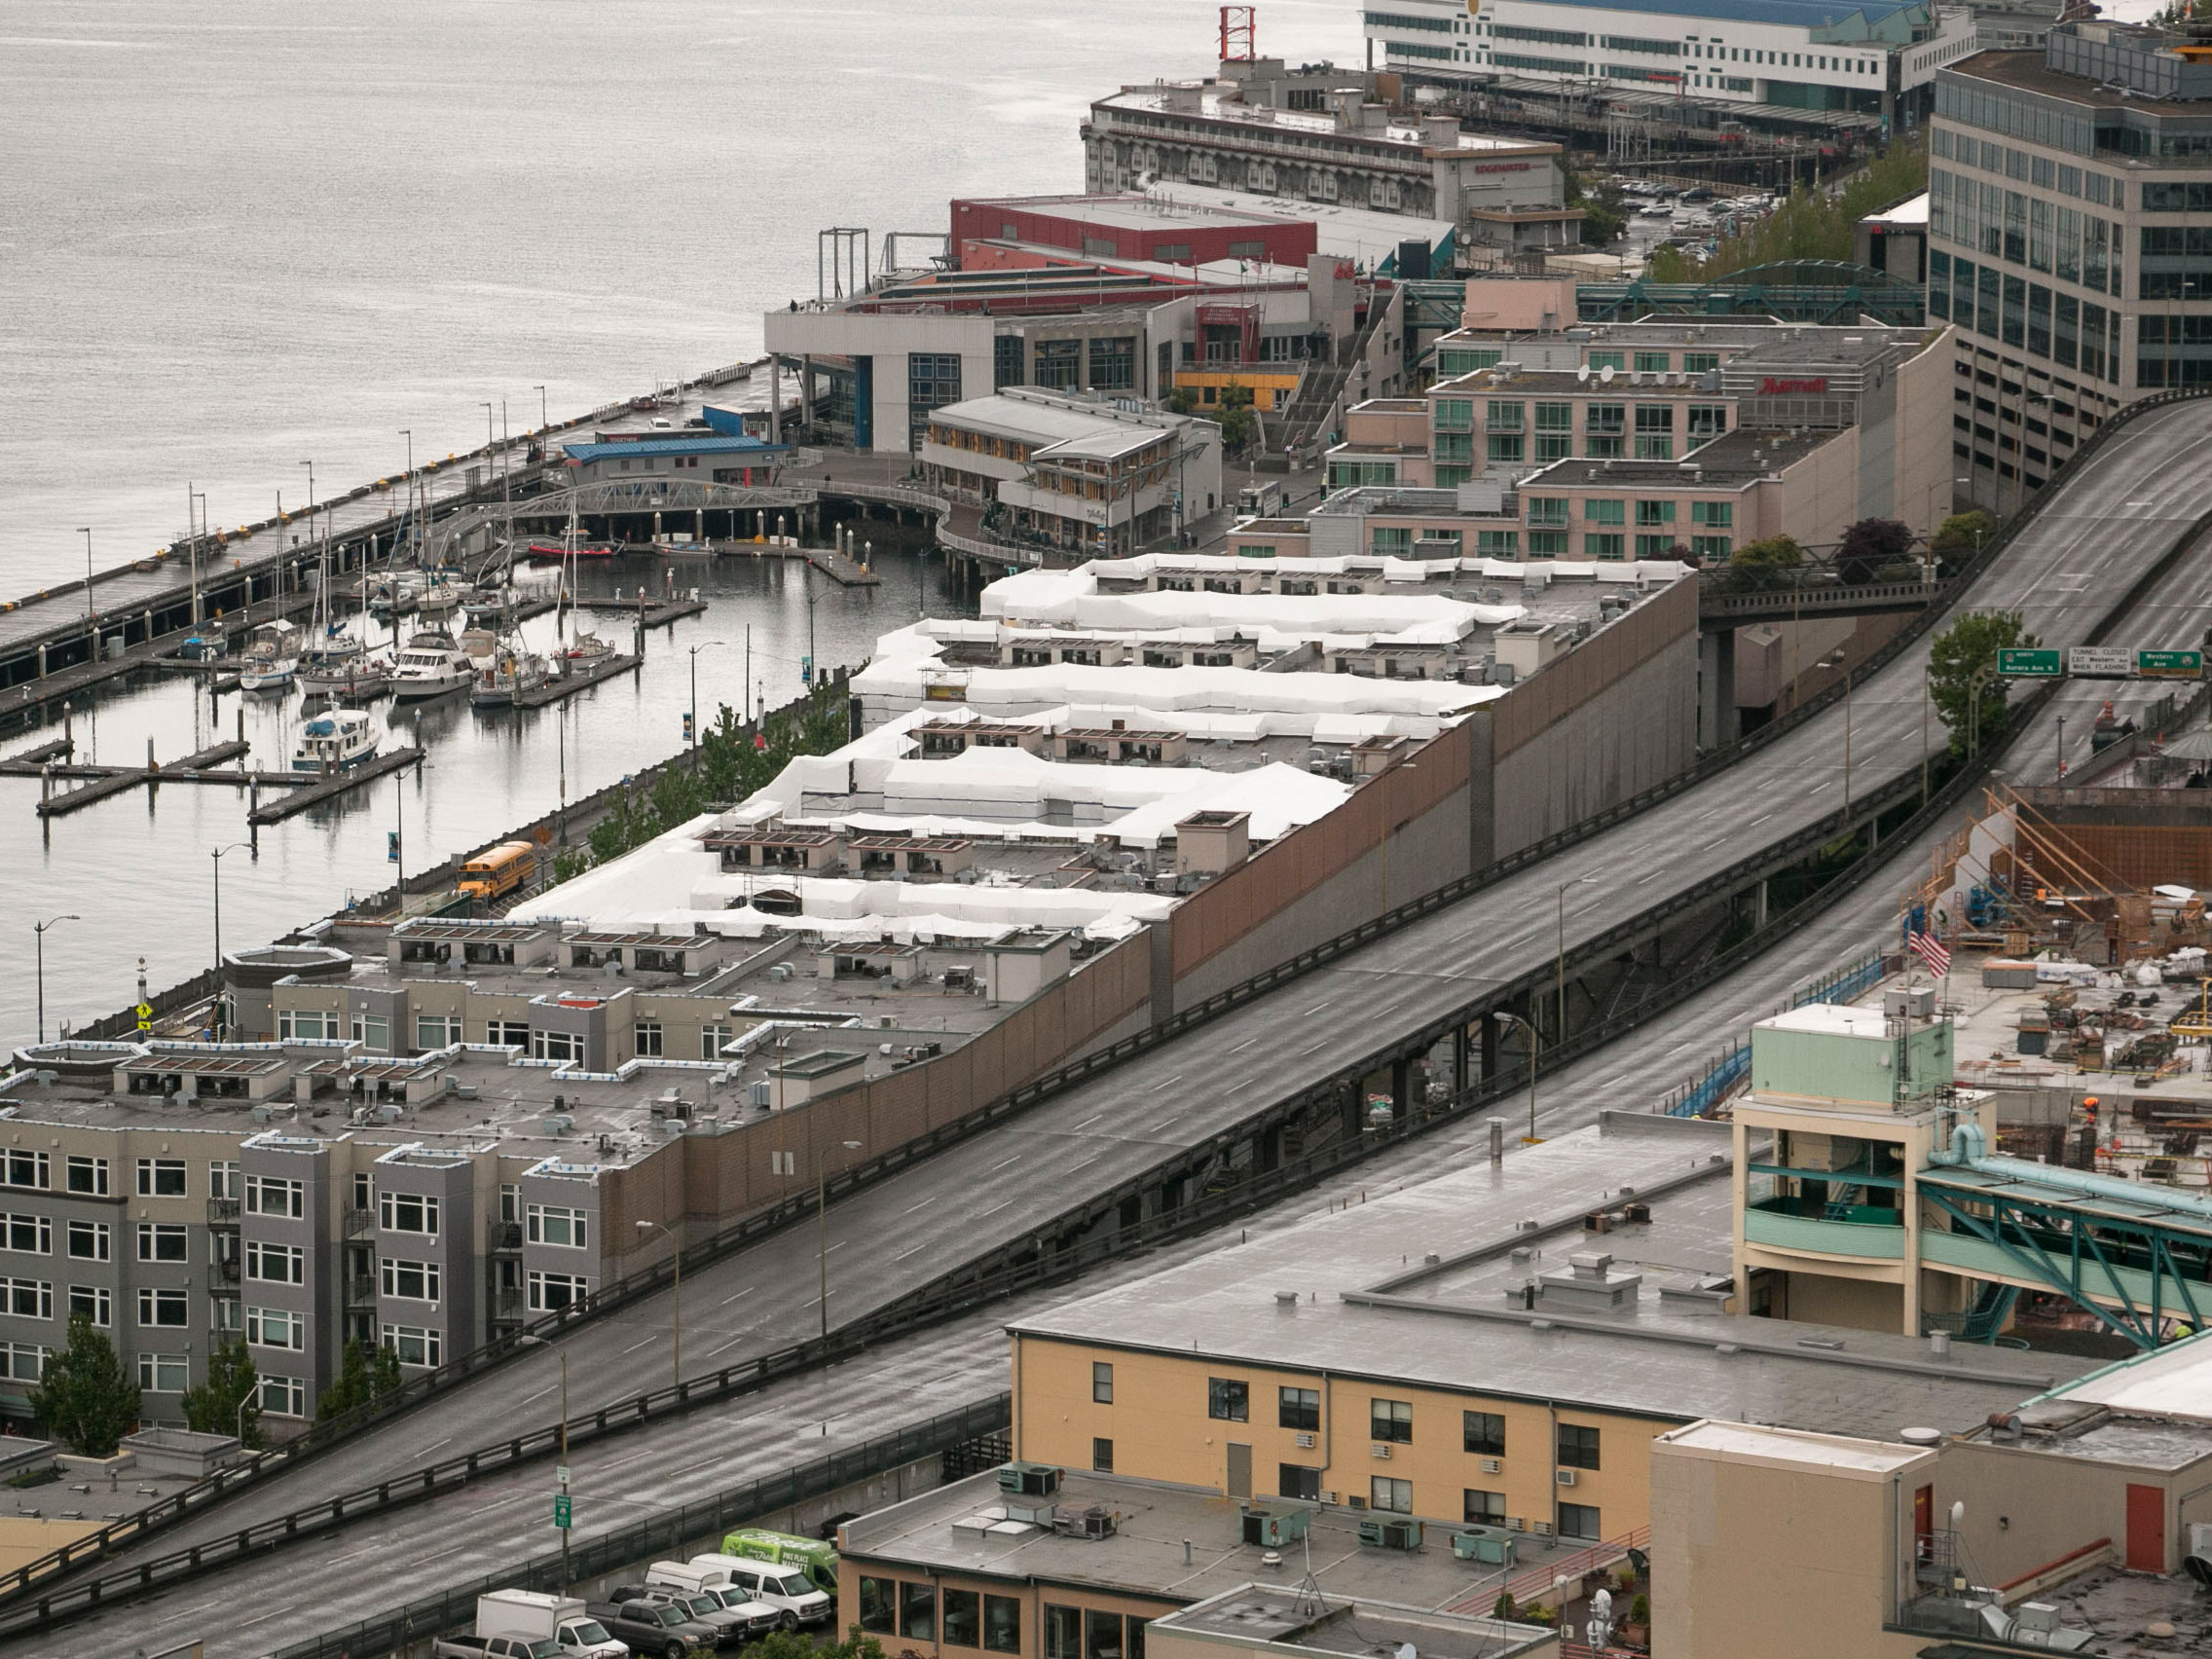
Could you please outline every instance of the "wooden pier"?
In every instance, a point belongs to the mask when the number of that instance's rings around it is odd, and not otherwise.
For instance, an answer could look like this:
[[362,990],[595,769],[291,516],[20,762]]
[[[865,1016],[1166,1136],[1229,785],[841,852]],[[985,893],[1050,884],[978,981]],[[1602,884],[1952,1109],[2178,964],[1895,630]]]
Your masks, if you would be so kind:
[[587,598],[581,602],[583,608],[596,611],[618,611],[640,619],[636,625],[648,628],[670,625],[680,619],[707,611],[708,604],[704,599],[682,598],[658,600],[648,597],[642,600],[636,597],[609,597],[606,598]]
[[255,773],[246,776],[255,786],[283,788],[288,792],[275,799],[257,804],[248,811],[248,824],[255,828],[276,823],[324,803],[378,779],[421,762],[426,752],[413,746],[378,755],[374,759],[325,778],[310,773]]
[[586,664],[572,659],[568,672],[537,686],[513,692],[507,705],[479,704],[475,707],[498,713],[503,708],[532,709],[546,707],[639,667],[643,659],[634,655],[617,653]]

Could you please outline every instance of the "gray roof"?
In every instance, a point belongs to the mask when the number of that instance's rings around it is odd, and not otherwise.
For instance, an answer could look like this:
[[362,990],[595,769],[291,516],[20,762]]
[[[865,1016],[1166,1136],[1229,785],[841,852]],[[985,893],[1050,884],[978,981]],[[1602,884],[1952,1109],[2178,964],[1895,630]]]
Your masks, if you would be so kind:
[[[1945,1361],[1904,1336],[1725,1314],[1696,1284],[1730,1273],[1730,1197],[1721,1139],[1670,1126],[1626,1126],[1618,1114],[1603,1128],[1580,1130],[1493,1166],[1486,1161],[1408,1190],[1256,1237],[1159,1276],[1052,1309],[1012,1327],[1023,1335],[1353,1376],[1682,1422],[1709,1417],[1892,1440],[1908,1425],[1963,1432],[2050,1385],[2084,1374],[2088,1362],[2053,1353],[1956,1347]],[[1597,1312],[1545,1298],[1530,1311],[1507,1305],[1506,1292],[1588,1250],[1611,1253],[1616,1273],[1641,1272],[1640,1292],[1621,1312]],[[1650,1223],[1620,1225],[1601,1239],[1586,1235],[1581,1218],[1636,1190],[1653,1207]],[[1277,1292],[1297,1292],[1295,1306],[1277,1303]]]

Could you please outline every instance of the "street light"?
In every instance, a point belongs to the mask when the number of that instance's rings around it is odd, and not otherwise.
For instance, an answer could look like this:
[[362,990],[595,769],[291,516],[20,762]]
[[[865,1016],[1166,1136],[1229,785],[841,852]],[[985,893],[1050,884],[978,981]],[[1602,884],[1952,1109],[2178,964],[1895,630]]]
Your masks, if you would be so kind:
[[[559,1354],[561,1370],[561,1419],[558,1431],[559,1445],[557,1475],[562,1496],[570,1493],[569,1437],[569,1399],[567,1355],[564,1347]],[[560,1527],[563,1563],[562,1587],[565,1591],[572,1581],[569,1568],[570,1527]],[[525,1332],[516,1339],[517,1346],[550,1346],[544,1338]]]
[[36,956],[38,1042],[43,1045],[45,1041],[43,969],[43,934],[62,921],[83,919],[80,915],[70,913],[33,924],[36,943]]
[[222,964],[220,907],[220,860],[227,852],[243,848],[252,849],[252,842],[240,841],[211,850],[213,865],[213,922],[215,974],[214,1002],[215,1025],[219,1035],[224,1022],[222,1015]]
[[1524,1145],[1540,1144],[1541,1137],[1536,1133],[1537,1114],[1537,1062],[1540,1050],[1540,1040],[1534,1026],[1526,1018],[1506,1011],[1496,1011],[1493,1017],[1500,1024],[1517,1024],[1527,1033],[1530,1046],[1529,1070],[1530,1105],[1530,1131],[1524,1138]]
[[1565,916],[1564,900],[1566,891],[1571,886],[1595,883],[1599,878],[1594,874],[1587,874],[1559,884],[1557,897],[1558,903],[1557,1012],[1556,1040],[1564,1040],[1567,1033],[1567,1014],[1565,969]]
[[689,740],[691,769],[695,778],[698,771],[698,741],[696,657],[699,650],[710,645],[726,645],[726,641],[711,640],[694,644],[688,647],[689,661]]
[[1970,681],[1970,739],[1969,759],[1977,754],[1979,745],[1979,701],[1983,684],[1995,673],[1995,665],[1986,663],[1975,670]]
[[533,387],[539,392],[541,403],[541,415],[540,431],[541,435],[549,433],[549,417],[547,413],[546,393],[547,389],[545,386],[539,385]]
[[96,629],[96,611],[93,605],[93,573],[92,534],[90,527],[79,527],[79,533],[85,536],[87,547],[87,578],[88,621],[95,626],[92,644],[92,660],[96,662],[98,657],[98,641]]
[[1844,668],[1846,699],[1846,716],[1843,779],[1843,809],[1848,816],[1851,803],[1851,781],[1853,751],[1853,700],[1854,681],[1852,668],[1846,664],[1846,651],[1840,647],[1822,660],[1820,667],[1832,669],[1839,667]]
[[656,1227],[669,1235],[675,1247],[674,1264],[673,1319],[672,1340],[672,1375],[676,1383],[681,1385],[681,1241],[665,1224],[640,1218],[636,1223],[641,1236]]
[[[821,1336],[827,1342],[829,1331],[827,1306],[826,1161],[829,1148],[825,1146],[816,1153],[818,1186],[818,1249]],[[863,1143],[857,1140],[845,1140],[841,1144],[845,1150],[860,1150]]]

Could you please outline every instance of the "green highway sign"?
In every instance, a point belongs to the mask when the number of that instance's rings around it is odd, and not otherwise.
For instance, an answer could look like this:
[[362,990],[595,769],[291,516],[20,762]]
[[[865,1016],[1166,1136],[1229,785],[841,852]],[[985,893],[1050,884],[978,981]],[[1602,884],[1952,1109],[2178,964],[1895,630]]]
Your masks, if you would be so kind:
[[571,1527],[572,1503],[571,1497],[566,1493],[555,1494],[553,1501],[553,1523],[558,1529],[567,1530]]
[[2003,678],[2056,678],[2061,676],[2063,669],[2062,653],[2056,648],[2001,648],[1998,654],[1997,672]]
[[2201,678],[2203,670],[2203,653],[2199,650],[2138,650],[2135,654],[2135,672],[2140,676],[2154,678]]

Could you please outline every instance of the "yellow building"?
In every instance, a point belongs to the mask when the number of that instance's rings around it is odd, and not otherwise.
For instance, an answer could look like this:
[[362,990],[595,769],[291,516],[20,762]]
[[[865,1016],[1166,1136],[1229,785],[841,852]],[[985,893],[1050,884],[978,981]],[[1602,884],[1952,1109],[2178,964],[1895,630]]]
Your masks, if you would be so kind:
[[1979,1349],[1946,1366],[1928,1365],[1925,1346],[1900,1338],[1731,1313],[1732,1199],[1725,1125],[1647,1120],[1632,1128],[1616,1116],[1606,1129],[1579,1130],[1493,1164],[1479,1159],[1418,1185],[1308,1218],[1134,1283],[1032,1316],[1011,1328],[1014,1455],[1039,1463],[1210,1490],[1228,1501],[1296,1499],[1350,1514],[1410,1515],[1436,1529],[1491,1528],[1532,1548],[1572,1541],[1615,1562],[1641,1542],[1650,1518],[1651,1442],[1702,1417],[1744,1419],[1885,1438],[1909,1422],[1959,1431],[2086,1366],[2064,1356]]
[[1287,406],[1295,392],[1301,375],[1294,366],[1276,372],[1246,367],[1215,369],[1178,366],[1172,375],[1175,389],[1190,389],[1201,409],[1220,405],[1230,388],[1239,387],[1251,393],[1252,407],[1264,413]]

